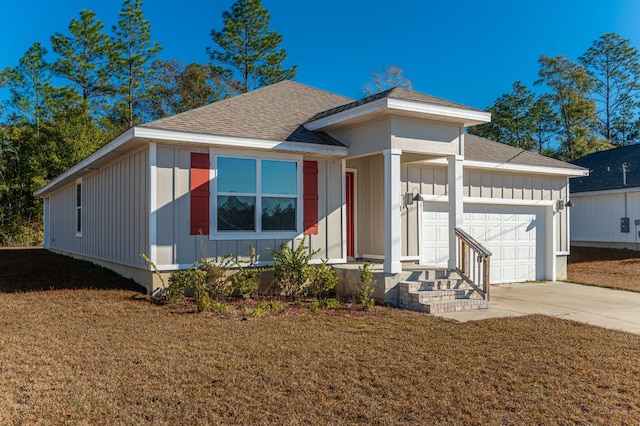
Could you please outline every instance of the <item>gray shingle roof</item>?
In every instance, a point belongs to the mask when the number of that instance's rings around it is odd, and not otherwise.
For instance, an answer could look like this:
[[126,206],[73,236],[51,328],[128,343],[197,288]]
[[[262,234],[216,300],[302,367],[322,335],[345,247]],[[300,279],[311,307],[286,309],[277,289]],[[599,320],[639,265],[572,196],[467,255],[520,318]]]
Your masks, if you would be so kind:
[[148,123],[141,126],[160,129],[227,136],[244,137],[280,141],[290,141],[320,144],[343,145],[325,133],[306,130],[302,125],[320,111],[324,111],[354,101],[352,99],[297,83],[292,81],[281,82],[179,114]]
[[497,163],[502,163],[543,167],[582,170],[580,166],[568,163],[524,150],[490,140],[470,134],[465,134],[465,159],[470,160]]
[[[572,162],[574,164],[586,168],[590,170],[590,175],[586,177],[580,177],[571,179],[570,184],[570,191],[574,193],[603,190],[617,189],[633,187],[640,187],[640,144],[635,144],[590,154]],[[623,167],[623,163],[627,163],[626,186],[624,184]]]
[[325,117],[332,115],[369,103],[385,98],[406,100],[456,108],[466,109],[472,111],[482,111],[477,109],[436,97],[425,94],[401,87],[396,87],[368,96],[359,100],[324,111],[320,112],[313,117],[310,121],[318,120]]
[[[291,81],[283,81],[238,96],[220,101],[192,110],[145,124],[141,127],[225,136],[244,137],[280,141],[291,141],[342,146],[342,144],[330,136],[322,132],[309,130],[303,127],[304,123],[321,118],[384,98],[400,99],[465,109],[475,111],[479,110],[401,87],[396,87],[364,98],[358,101]],[[468,134],[465,137],[465,157],[470,160],[548,167],[581,169],[580,167]]]

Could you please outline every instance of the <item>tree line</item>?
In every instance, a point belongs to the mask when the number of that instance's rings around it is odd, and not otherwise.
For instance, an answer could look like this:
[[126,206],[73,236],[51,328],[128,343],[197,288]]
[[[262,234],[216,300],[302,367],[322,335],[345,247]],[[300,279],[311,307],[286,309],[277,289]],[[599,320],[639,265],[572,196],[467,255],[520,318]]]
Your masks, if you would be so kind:
[[538,78],[533,85],[541,87],[541,94],[537,94],[518,81],[513,84],[512,91],[499,97],[488,109],[492,114],[492,122],[470,128],[470,133],[517,147],[568,161],[574,160],[590,153],[619,146],[640,142],[640,99],[640,56],[637,49],[631,45],[630,41],[614,33],[606,33],[597,39],[576,62],[562,55],[551,57],[540,55]]
[[53,34],[49,41],[50,50],[41,42],[34,43],[15,66],[0,71],[0,86],[8,91],[8,99],[0,101],[0,245],[28,245],[40,243],[42,239],[42,204],[31,193],[132,126],[192,109],[231,96],[296,76],[296,67],[282,68],[287,53],[280,46],[282,36],[269,28],[270,16],[259,0],[239,0],[222,15],[222,29],[211,31],[212,45],[205,48],[212,62],[183,64],[179,59],[161,60],[157,57],[163,48],[152,37],[150,22],[144,18],[141,0],[123,0],[116,25],[107,30],[94,11],[84,9],[70,22],[66,31]]

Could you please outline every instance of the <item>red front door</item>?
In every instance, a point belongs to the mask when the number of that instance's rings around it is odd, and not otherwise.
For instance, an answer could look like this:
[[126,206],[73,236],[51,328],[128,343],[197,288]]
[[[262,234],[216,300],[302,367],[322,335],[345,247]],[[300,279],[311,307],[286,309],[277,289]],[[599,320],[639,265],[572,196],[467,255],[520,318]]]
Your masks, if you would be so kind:
[[355,198],[354,200],[355,192],[355,176],[354,172],[346,172],[346,222],[347,256],[349,258],[355,258],[355,244],[354,231],[355,217],[354,210]]

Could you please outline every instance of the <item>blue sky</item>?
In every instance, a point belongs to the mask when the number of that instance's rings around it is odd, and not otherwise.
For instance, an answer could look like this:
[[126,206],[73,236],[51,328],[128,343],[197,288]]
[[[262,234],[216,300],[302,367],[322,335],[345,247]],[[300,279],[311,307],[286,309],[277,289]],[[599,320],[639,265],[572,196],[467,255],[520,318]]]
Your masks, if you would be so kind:
[[[283,46],[289,55],[286,65],[298,64],[298,82],[352,97],[360,97],[371,70],[393,64],[400,66],[416,90],[479,108],[490,106],[499,95],[509,92],[514,81],[519,80],[531,88],[538,72],[537,58],[542,54],[549,56],[563,54],[575,60],[603,33],[616,32],[640,49],[640,0],[541,0],[533,1],[426,0],[364,1],[326,0],[320,1],[262,0],[272,17],[271,27],[283,35]],[[66,33],[69,22],[82,9],[92,9],[108,28],[116,22],[121,0],[28,0],[4,2],[0,19],[0,67],[14,66],[32,43],[40,41],[49,48],[49,37],[56,32]],[[235,0],[147,0],[143,8],[146,18],[151,22],[153,37],[163,46],[162,59],[177,58],[186,63],[207,61],[206,47],[214,45],[209,35],[212,28],[221,29],[223,11],[228,10]]]

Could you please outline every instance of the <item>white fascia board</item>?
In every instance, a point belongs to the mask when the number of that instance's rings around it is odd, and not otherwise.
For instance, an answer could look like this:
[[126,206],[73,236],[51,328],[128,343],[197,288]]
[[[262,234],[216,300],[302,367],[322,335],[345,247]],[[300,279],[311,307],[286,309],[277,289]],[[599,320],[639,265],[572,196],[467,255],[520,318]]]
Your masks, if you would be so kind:
[[593,196],[604,196],[620,194],[629,193],[633,193],[640,192],[640,187],[634,187],[632,188],[624,188],[604,190],[591,191],[587,191],[583,192],[573,193],[569,189],[569,193],[572,198],[577,198]]
[[479,111],[440,105],[390,98],[387,107],[390,109],[405,111],[444,117],[458,121],[463,122],[464,127],[472,125],[486,123],[491,121],[491,113],[483,111]]
[[392,110],[416,113],[445,118],[462,123],[464,127],[490,122],[491,116],[490,112],[467,110],[469,109],[450,107],[420,102],[389,98],[383,98],[376,101],[361,105],[305,124],[304,127],[312,131],[321,129],[350,120],[369,114],[385,110],[391,112]]
[[[579,170],[566,168],[525,165],[520,164],[498,163],[470,160],[465,159],[463,163],[463,167],[492,170],[499,170],[513,172],[522,172],[536,174],[540,174],[570,176],[587,176],[589,172],[586,170]],[[424,160],[423,163],[430,164],[447,165],[447,158],[438,158],[436,159]]]
[[118,149],[135,139],[147,139],[151,142],[156,141],[195,143],[212,146],[279,151],[297,152],[303,154],[338,157],[347,157],[349,148],[340,146],[324,145],[298,142],[278,141],[201,134],[140,127],[133,127],[126,131],[115,139],[42,187],[33,193],[35,197],[43,196],[62,181],[78,174],[91,167],[96,161]]
[[104,146],[75,165],[51,181],[46,185],[33,193],[37,197],[45,194],[60,182],[71,177],[89,167],[96,161],[126,144],[128,142],[134,138],[135,128],[130,128],[111,142]]
[[347,156],[349,148],[341,146],[325,145],[299,142],[283,141],[276,141],[261,139],[193,133],[167,130],[138,127],[135,133],[135,137],[174,142],[183,142],[234,148],[298,152],[304,154],[311,154],[340,157]]
[[389,108],[388,107],[387,102],[387,97],[376,101],[370,102],[326,117],[304,124],[304,127],[309,130],[313,131],[346,121]]

